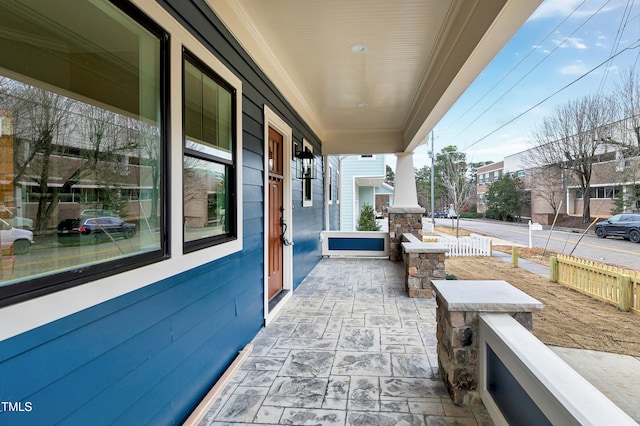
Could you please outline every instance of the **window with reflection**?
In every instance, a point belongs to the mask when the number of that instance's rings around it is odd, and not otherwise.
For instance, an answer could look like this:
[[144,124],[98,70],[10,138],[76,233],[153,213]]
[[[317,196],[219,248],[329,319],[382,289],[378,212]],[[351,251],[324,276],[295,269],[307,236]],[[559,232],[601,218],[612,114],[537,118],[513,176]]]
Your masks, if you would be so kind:
[[236,237],[235,217],[235,174],[234,160],[235,134],[233,117],[235,108],[234,89],[189,52],[184,51],[184,130],[185,134],[183,167],[184,229],[184,248],[187,252],[231,240]]
[[0,302],[27,298],[34,290],[41,294],[162,259],[165,254],[163,220],[163,133],[162,82],[166,35],[135,8],[121,1],[118,7],[108,2],[80,2],[73,0],[39,2],[14,0],[0,3],[3,30],[0,34],[0,132],[0,216],[2,220]]

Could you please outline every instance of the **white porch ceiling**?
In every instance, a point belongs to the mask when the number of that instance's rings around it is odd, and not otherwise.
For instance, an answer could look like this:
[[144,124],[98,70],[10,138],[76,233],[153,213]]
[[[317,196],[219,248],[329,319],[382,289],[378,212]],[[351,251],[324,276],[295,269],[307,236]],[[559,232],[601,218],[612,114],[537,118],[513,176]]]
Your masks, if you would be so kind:
[[[542,0],[224,0],[208,0],[212,8],[247,51],[323,142],[323,154],[369,154],[410,152],[425,141],[430,131],[464,91],[538,6]],[[365,45],[368,49],[362,53],[353,53],[349,47],[356,44]]]

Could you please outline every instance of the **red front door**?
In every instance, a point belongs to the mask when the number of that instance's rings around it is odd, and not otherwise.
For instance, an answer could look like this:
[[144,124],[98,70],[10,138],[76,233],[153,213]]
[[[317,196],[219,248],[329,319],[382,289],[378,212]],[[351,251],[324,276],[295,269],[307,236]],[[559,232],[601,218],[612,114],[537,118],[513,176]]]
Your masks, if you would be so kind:
[[284,217],[283,194],[283,184],[284,180],[283,169],[283,136],[271,128],[269,128],[269,152],[268,169],[269,180],[268,185],[269,189],[268,194],[268,259],[268,295],[269,300],[283,289],[283,247],[282,238],[284,230],[283,217]]

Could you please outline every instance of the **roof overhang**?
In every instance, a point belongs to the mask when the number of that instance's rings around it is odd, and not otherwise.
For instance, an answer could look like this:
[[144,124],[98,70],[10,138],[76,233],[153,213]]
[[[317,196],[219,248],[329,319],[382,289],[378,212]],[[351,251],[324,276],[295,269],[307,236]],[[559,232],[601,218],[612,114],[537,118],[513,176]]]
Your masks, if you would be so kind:
[[379,187],[384,184],[385,176],[363,176],[361,177],[355,177],[354,179],[356,186],[364,186]]
[[[382,2],[378,0],[325,0],[321,1],[281,0],[208,0],[212,8],[249,54],[321,140],[323,154],[375,154],[413,151],[426,140],[430,131],[540,4],[542,0],[403,0]],[[350,51],[352,45],[366,45],[364,53]]]

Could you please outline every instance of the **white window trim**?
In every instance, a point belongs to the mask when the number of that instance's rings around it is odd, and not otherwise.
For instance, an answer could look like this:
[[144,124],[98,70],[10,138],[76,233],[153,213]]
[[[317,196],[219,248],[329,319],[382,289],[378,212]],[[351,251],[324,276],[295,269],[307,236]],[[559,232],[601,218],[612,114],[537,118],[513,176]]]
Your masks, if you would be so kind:
[[[170,107],[168,111],[170,132],[167,139],[170,146],[170,174],[168,207],[171,220],[171,244],[169,248],[170,258],[128,271],[8,306],[0,309],[0,341],[4,340],[147,286],[242,250],[243,232],[242,163],[242,81],[158,4],[141,0],[132,1],[146,15],[160,25],[169,35],[169,70],[171,77],[169,85]],[[183,45],[222,78],[236,89],[236,145],[237,223],[237,239],[184,255],[182,249],[182,196],[183,192],[182,165],[183,128],[182,123],[182,51]]]
[[340,169],[339,167],[336,171],[336,184],[335,182],[336,188],[336,204],[340,205],[341,193],[342,185],[341,180]]
[[329,165],[328,165],[327,169],[328,169],[327,183],[327,187],[326,189],[328,196],[328,204],[330,205],[334,204],[335,181],[334,176],[334,170],[333,166]]

